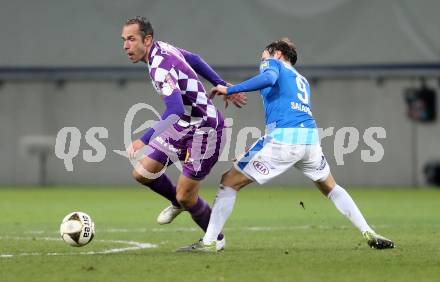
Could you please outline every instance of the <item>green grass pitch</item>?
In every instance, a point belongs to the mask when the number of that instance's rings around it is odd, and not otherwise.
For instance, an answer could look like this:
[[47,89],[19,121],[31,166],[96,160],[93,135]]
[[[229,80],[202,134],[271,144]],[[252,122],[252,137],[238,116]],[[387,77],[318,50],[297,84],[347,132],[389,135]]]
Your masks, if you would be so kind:
[[[28,188],[0,188],[0,281],[339,281],[440,281],[440,189],[353,189],[349,191],[372,226],[381,234],[394,239],[398,248],[391,250],[374,250],[369,248],[357,230],[334,208],[333,204],[314,189],[264,187],[248,187],[239,193],[235,209],[225,228],[227,243],[225,252],[217,254],[196,254],[174,253],[176,248],[195,242],[202,234],[187,213],[182,214],[171,225],[158,226],[154,219],[167,202],[149,190],[136,187],[116,188],[72,187]],[[62,242],[57,232],[61,219],[68,213],[76,210],[83,211],[90,214],[96,223],[96,236],[89,245],[79,248],[71,247]],[[209,202],[213,200],[216,190],[204,188],[201,193]],[[154,244],[157,248],[149,248],[147,243]],[[305,208],[300,205],[301,200]]]

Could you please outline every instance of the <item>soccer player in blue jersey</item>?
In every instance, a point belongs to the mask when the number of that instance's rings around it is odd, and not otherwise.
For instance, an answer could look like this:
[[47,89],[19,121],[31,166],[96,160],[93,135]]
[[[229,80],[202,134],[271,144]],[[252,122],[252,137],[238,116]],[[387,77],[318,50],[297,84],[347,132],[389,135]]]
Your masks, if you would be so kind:
[[314,182],[321,192],[331,200],[339,211],[350,220],[355,227],[362,233],[370,247],[378,249],[394,248],[394,242],[376,233],[368,224],[353,200],[344,188],[338,185],[331,174],[329,166],[322,152],[316,124],[311,112],[310,89],[307,79],[294,68],[297,58],[297,53],[295,45],[287,39],[281,39],[270,44],[265,48],[262,54],[260,69],[260,74],[246,81],[230,87],[218,85],[211,90],[211,95],[230,95],[234,93],[259,90],[264,104],[266,124],[266,135],[262,137],[249,148],[242,157],[236,160],[233,167],[221,177],[221,184],[212,211],[210,221],[204,237],[198,242],[190,246],[181,248],[180,251],[201,252],[216,252],[215,243],[217,237],[231,213],[239,190],[254,181],[260,184],[264,183],[286,171],[293,166],[300,170],[310,179]]

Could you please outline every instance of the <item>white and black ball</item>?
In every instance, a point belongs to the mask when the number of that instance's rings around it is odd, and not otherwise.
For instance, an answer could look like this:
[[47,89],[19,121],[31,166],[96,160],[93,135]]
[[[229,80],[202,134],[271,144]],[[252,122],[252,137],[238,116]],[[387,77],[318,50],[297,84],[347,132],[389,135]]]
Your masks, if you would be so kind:
[[91,217],[87,214],[83,212],[72,212],[65,216],[60,226],[60,234],[62,238],[67,244],[78,247],[83,246],[89,243],[93,239],[95,232],[95,226],[93,221]]

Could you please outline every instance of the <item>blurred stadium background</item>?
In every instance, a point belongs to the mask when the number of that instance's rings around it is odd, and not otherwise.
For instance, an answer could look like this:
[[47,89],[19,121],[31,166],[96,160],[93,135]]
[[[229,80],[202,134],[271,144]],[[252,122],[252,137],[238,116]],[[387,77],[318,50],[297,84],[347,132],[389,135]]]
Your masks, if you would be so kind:
[[[145,65],[131,65],[122,51],[121,27],[125,19],[138,15],[147,16],[155,26],[156,39],[166,41],[199,54],[232,83],[257,73],[261,50],[269,42],[288,35],[299,49],[299,68],[312,84],[313,112],[320,128],[334,127],[334,134],[322,141],[335,177],[346,186],[414,187],[427,185],[424,170],[426,163],[440,160],[440,126],[437,120],[422,122],[410,119],[407,100],[415,98],[411,114],[422,119],[433,104],[431,94],[414,97],[414,89],[431,89],[438,93],[440,81],[440,2],[433,0],[412,1],[408,0],[374,1],[333,0],[183,1],[57,1],[18,1],[3,1],[0,13],[0,29],[2,36],[0,65],[0,186],[39,185],[136,185],[130,176],[131,164],[112,150],[124,150],[123,123],[128,109],[136,103],[146,102],[161,110],[162,103],[148,80]],[[44,140],[54,140],[60,129],[67,126],[77,127],[82,134],[80,149],[73,161],[73,172],[66,171],[63,161],[53,155],[53,146],[49,149],[47,158],[35,154],[27,145]],[[249,94],[249,103],[243,111],[230,107],[223,114],[234,121],[229,160],[242,149],[235,146],[238,131],[250,125],[263,130],[263,113],[258,93]],[[351,153],[344,156],[344,165],[337,165],[333,154],[335,134],[341,127],[355,127],[360,133],[359,146]],[[83,137],[90,127],[104,127],[108,129],[108,138],[100,139],[107,149],[104,160],[95,164],[84,161],[82,151],[91,149]],[[386,139],[377,139],[384,149],[383,159],[379,162],[366,163],[361,160],[361,150],[369,149],[361,137],[368,127],[383,127],[386,131]],[[276,179],[271,185],[296,186],[307,184],[308,180],[293,170]],[[221,172],[230,167],[230,162],[221,161],[206,181],[206,186],[216,186]],[[139,125],[153,116],[136,116],[135,124]],[[249,134],[247,144],[255,139]],[[433,103],[438,108],[438,99]]]
[[[409,189],[440,183],[440,125],[438,121],[440,74],[440,0],[370,0],[229,0],[217,1],[185,0],[67,1],[63,0],[13,1],[0,0],[0,32],[1,36],[0,79],[0,281],[175,281],[176,277],[183,281],[439,281],[439,189]],[[159,226],[154,220],[167,201],[136,184],[131,175],[131,163],[112,150],[124,150],[124,130],[130,133],[155,115],[145,110],[136,114],[132,128],[124,129],[124,120],[129,109],[137,103],[148,103],[159,111],[163,109],[162,101],[151,86],[145,64],[131,65],[122,51],[121,29],[124,21],[138,15],[148,17],[153,23],[156,38],[199,54],[226,79],[233,83],[257,74],[261,51],[268,43],[285,36],[293,39],[299,51],[298,69],[310,80],[314,115],[320,127],[334,133],[323,139],[322,144],[333,173],[340,184],[348,189],[371,225],[380,233],[395,240],[397,248],[386,251],[371,251],[355,228],[335,210],[334,206],[316,191],[305,187],[313,185],[294,169],[261,188],[246,189],[238,199],[233,216],[225,227],[228,243],[227,250],[219,255],[176,254],[174,250],[197,240],[202,234],[186,212],[168,226]],[[247,107],[241,110],[231,106],[222,113],[233,122],[230,146],[204,183],[204,187],[215,188],[223,171],[230,167],[230,161],[244,150],[243,137],[249,145],[263,131],[264,117],[259,94],[250,93]],[[63,243],[57,230],[62,217],[75,209],[91,214],[97,226],[95,241],[83,248],[72,248]],[[55,138],[64,127],[77,127],[81,135],[80,146],[73,159],[73,171],[67,171],[63,160],[54,155]],[[372,144],[364,141],[364,133],[370,127],[383,127],[387,137],[373,136],[383,147],[383,157],[377,162],[363,162],[362,157]],[[93,127],[107,128],[108,135],[98,137],[103,146],[97,150],[86,142],[86,132]],[[201,194],[210,203],[215,196],[216,189],[201,189]],[[97,162],[86,162],[83,155],[98,153]],[[131,248],[150,242],[159,247],[152,249]],[[173,167],[170,171],[174,181],[179,171]],[[428,182],[424,167],[431,165]],[[345,132],[343,128],[351,128],[351,135]]]

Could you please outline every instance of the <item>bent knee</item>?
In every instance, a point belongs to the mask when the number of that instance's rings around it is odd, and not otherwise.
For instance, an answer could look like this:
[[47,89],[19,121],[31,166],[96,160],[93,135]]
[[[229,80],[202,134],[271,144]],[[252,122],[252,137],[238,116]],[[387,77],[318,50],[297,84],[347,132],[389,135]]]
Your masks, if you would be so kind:
[[179,193],[176,194],[176,199],[179,203],[180,204],[182,205],[180,206],[187,207],[189,203],[188,197],[186,195]]
[[176,195],[176,199],[180,205],[186,209],[187,209],[193,206],[197,203],[198,196],[187,193],[177,193]]
[[149,184],[152,180],[147,178],[146,178],[137,172],[136,169],[133,169],[132,173],[132,177],[138,182],[145,185]]
[[221,177],[221,182],[219,182],[223,185],[225,185],[225,182],[229,181],[228,180],[228,175],[230,171],[228,171],[224,173]]
[[221,183],[222,185],[230,187],[238,191],[245,186],[252,182],[249,178],[240,172],[234,169],[231,169],[222,175],[221,179]]

